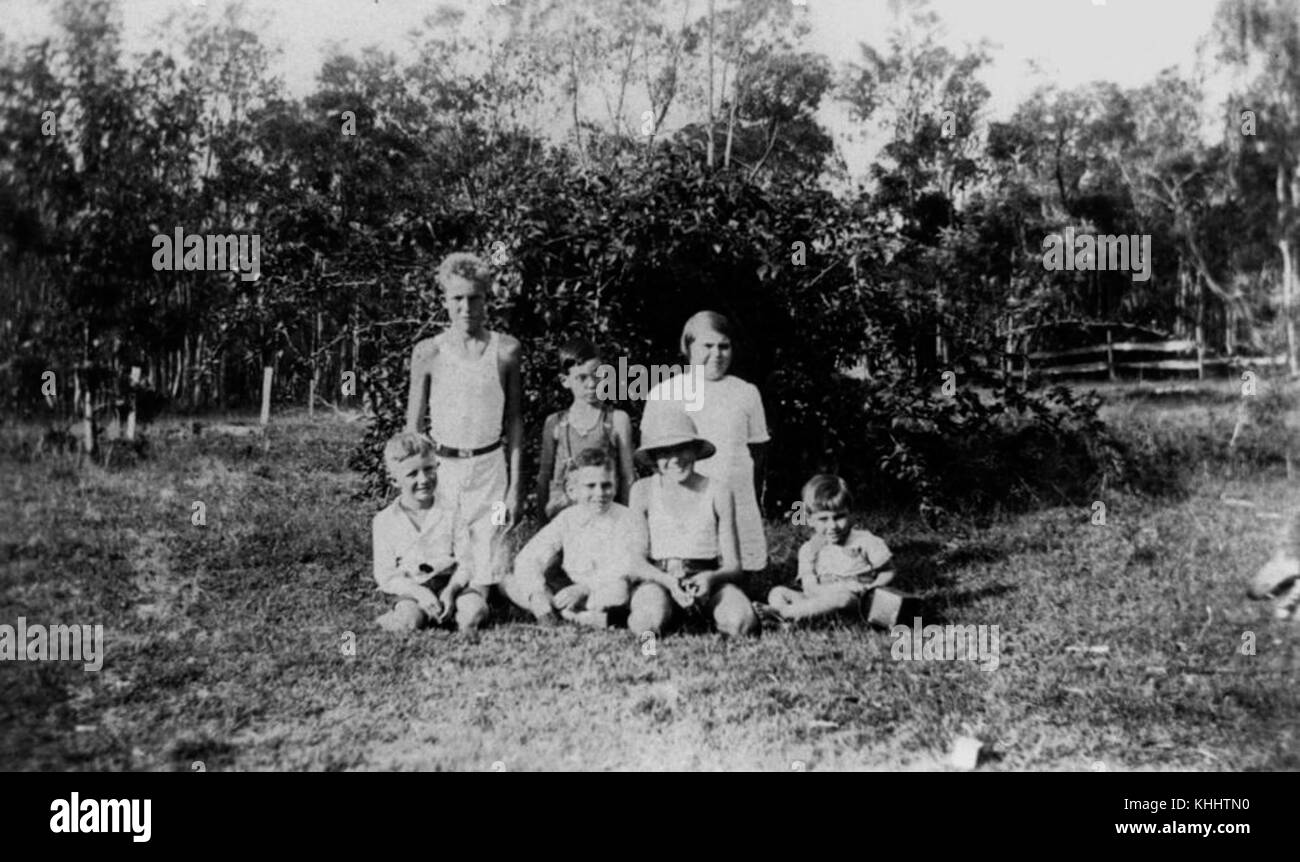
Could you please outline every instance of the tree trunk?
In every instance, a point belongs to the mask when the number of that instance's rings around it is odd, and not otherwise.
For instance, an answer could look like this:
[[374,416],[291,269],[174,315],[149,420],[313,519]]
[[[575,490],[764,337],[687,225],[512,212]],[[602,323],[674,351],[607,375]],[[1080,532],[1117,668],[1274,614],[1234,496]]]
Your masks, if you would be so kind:
[[352,362],[349,369],[359,373],[360,363],[359,353],[360,347],[359,318],[359,308],[355,298],[352,305],[350,322],[352,339]]
[[202,393],[202,383],[204,376],[202,372],[204,365],[203,351],[204,343],[203,333],[199,333],[196,339],[192,362],[192,371],[193,377],[191,389],[191,408],[195,408],[200,404]]
[[1204,313],[1205,309],[1203,280],[1198,276],[1196,280],[1196,303],[1195,340],[1197,363],[1197,370],[1198,380],[1204,380]]
[[169,386],[169,396],[174,403],[178,398],[180,383],[180,376],[179,372],[180,364],[180,350],[169,351],[168,362]]
[[715,151],[714,128],[715,123],[713,90],[714,86],[714,34],[715,4],[714,0],[709,0],[708,7],[708,71],[707,94],[707,136],[706,165],[711,171],[715,166]]
[[219,358],[216,385],[216,397],[221,409],[226,411],[228,404],[228,393],[226,381],[227,359],[225,350],[222,350]]
[[1229,357],[1235,355],[1236,349],[1236,316],[1235,307],[1230,303],[1224,307],[1225,322],[1224,343],[1225,355]]
[[728,126],[724,154],[724,168],[729,168],[731,157],[739,98],[740,60],[737,52],[733,77],[733,94],[728,115]]
[[319,348],[323,323],[322,318],[322,313],[318,310],[316,317],[310,367],[310,374],[308,400],[308,418],[314,418],[316,395],[319,379]]
[[1294,301],[1296,289],[1296,264],[1293,249],[1289,238],[1283,237],[1278,244],[1283,258],[1282,277],[1282,313],[1284,326],[1288,371],[1293,376],[1300,374],[1300,357],[1297,356],[1296,331],[1294,315]]

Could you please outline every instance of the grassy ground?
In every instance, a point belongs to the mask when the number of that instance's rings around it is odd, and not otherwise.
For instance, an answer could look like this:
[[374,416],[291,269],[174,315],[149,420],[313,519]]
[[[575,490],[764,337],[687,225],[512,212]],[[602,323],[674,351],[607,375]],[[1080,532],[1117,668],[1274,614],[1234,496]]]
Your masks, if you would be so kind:
[[[0,458],[0,622],[104,624],[106,656],[101,673],[82,672],[80,663],[0,663],[0,768],[121,770],[260,769],[942,769],[955,735],[976,735],[991,753],[981,769],[1300,769],[1300,625],[1271,620],[1268,606],[1245,599],[1245,581],[1268,555],[1281,522],[1267,517],[1300,504],[1300,490],[1279,471],[1239,476],[1208,470],[1186,493],[1161,499],[1107,497],[1106,526],[1091,525],[1091,501],[997,520],[983,530],[962,522],[937,533],[903,517],[871,522],[897,552],[901,584],[921,594],[932,619],[1000,626],[1000,667],[984,673],[971,663],[894,661],[889,637],[852,618],[741,643],[689,632],[659,639],[651,656],[629,632],[537,628],[518,617],[490,626],[475,643],[441,630],[404,637],[383,634],[371,622],[387,605],[370,586],[368,524],[373,507],[350,498],[358,480],[342,466],[361,426],[330,418],[280,417],[266,438],[166,437],[167,425],[153,428],[151,456],[132,465],[79,467],[60,457],[36,458],[12,441]],[[792,572],[796,528],[780,523],[771,529],[775,578]],[[206,504],[206,527],[191,524],[192,502]],[[1257,655],[1241,655],[1244,634],[1253,633]]]

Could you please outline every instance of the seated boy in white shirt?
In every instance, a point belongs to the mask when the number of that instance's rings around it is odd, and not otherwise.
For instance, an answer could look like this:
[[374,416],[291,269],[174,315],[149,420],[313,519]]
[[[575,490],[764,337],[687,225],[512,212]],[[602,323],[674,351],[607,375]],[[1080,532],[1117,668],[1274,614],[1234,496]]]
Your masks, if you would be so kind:
[[[614,502],[616,467],[608,451],[593,448],[580,451],[567,478],[567,492],[575,504],[563,510],[527,543],[517,556],[513,580],[506,592],[518,603],[531,610],[549,603],[567,620],[602,628],[609,624],[610,612],[625,611],[630,603],[632,584],[650,568],[642,553],[645,543],[644,524],[624,506]],[[547,584],[547,571],[557,554],[562,554],[562,583]]]
[[487,616],[486,599],[490,573],[474,573],[462,560],[459,566],[454,549],[471,545],[468,527],[458,529],[454,511],[438,504],[436,459],[433,442],[424,435],[404,431],[394,436],[385,446],[384,456],[386,469],[401,495],[373,518],[374,576],[380,590],[398,598],[396,606],[376,620],[383,629],[396,632],[413,631],[430,624],[439,625],[448,621],[454,613],[457,626],[464,633],[478,628]]

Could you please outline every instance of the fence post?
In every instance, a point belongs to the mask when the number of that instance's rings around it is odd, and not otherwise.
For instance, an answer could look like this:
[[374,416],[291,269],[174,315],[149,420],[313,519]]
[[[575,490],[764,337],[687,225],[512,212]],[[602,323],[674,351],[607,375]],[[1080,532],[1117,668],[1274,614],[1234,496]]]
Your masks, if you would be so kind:
[[263,368],[262,400],[261,407],[260,425],[265,426],[269,423],[273,371],[272,367],[268,365]]
[[1106,327],[1106,349],[1108,378],[1113,383],[1116,379],[1116,372],[1114,360],[1113,343],[1112,331],[1110,327]]
[[88,379],[87,384],[82,393],[83,437],[82,441],[83,451],[87,454],[93,454],[95,449],[95,435],[93,409],[93,392]]
[[1204,380],[1205,373],[1204,362],[1203,327],[1202,321],[1198,318],[1195,328],[1195,348],[1196,352],[1198,381]]
[[132,365],[130,376],[131,390],[129,394],[129,408],[126,431],[126,440],[131,441],[135,440],[137,417],[136,393],[141,377],[141,367]]

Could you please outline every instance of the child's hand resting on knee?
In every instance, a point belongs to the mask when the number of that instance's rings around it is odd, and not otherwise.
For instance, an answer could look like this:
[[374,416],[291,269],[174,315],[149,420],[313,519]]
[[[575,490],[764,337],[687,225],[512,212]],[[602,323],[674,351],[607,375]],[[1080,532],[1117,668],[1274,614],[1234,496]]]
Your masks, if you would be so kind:
[[695,603],[695,595],[687,591],[684,581],[675,581],[668,586],[669,593],[674,602],[683,609],[688,609]]
[[432,619],[439,619],[443,612],[443,605],[435,594],[426,587],[421,586],[417,587],[418,593],[416,600],[421,610]]
[[571,609],[590,594],[587,587],[580,584],[571,584],[555,594],[553,601],[554,606],[558,609],[563,610]]
[[717,575],[716,571],[709,570],[700,572],[682,579],[680,583],[684,592],[696,599],[707,597],[711,593]]
[[440,624],[450,618],[454,611],[455,607],[456,598],[465,585],[453,580],[447,584],[438,600],[441,606],[439,613],[435,617]]

